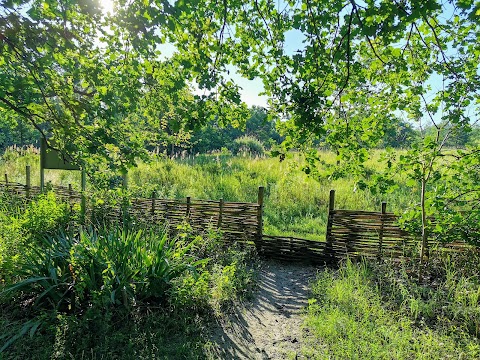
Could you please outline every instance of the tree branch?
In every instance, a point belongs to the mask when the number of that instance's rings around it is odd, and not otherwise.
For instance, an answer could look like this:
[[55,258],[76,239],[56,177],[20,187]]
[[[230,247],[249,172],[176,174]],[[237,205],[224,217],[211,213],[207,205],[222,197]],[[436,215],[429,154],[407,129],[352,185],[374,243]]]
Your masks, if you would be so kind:
[[[383,65],[386,65],[387,64],[380,56],[377,52],[369,36],[367,35],[365,35],[370,47],[372,50],[376,58],[380,60],[381,61]],[[364,25],[362,20],[358,11],[357,5],[355,1],[356,0],[350,0],[350,2],[352,5],[353,9],[355,12],[361,28],[364,28]]]

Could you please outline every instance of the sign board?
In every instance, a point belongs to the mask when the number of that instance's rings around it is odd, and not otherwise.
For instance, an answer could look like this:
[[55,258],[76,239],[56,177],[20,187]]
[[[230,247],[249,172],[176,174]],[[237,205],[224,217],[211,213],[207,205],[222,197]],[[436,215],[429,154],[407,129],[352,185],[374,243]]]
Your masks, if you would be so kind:
[[62,154],[58,151],[47,147],[47,143],[43,137],[41,140],[41,149],[40,153],[41,161],[41,168],[46,169],[52,169],[75,170],[80,170],[79,166],[71,162],[69,157]]
[[[45,188],[45,169],[75,170],[81,170],[81,169],[78,165],[73,163],[70,158],[56,150],[48,148],[45,138],[41,138],[40,155],[40,188],[42,193]],[[81,202],[81,215],[83,220],[85,216],[86,202],[85,194],[84,196],[86,186],[86,174],[83,169],[81,173],[81,187],[82,191]]]

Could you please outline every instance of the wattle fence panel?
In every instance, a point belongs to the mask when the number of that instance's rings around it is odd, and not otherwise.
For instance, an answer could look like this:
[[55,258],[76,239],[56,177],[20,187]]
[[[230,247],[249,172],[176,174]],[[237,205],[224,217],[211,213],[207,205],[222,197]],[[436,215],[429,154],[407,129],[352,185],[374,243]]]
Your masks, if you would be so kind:
[[410,252],[415,243],[414,238],[398,225],[398,217],[392,213],[373,212],[346,210],[331,210],[329,216],[329,220],[331,224],[329,233],[326,235],[327,243],[331,243],[334,252],[337,257],[354,256],[379,257],[396,257],[403,256]]
[[[227,243],[237,242],[254,246],[261,256],[284,261],[301,262],[320,264],[332,264],[346,258],[380,258],[384,257],[399,258],[413,255],[419,238],[408,233],[398,225],[398,218],[395,214],[386,212],[386,204],[382,203],[381,212],[335,209],[335,192],[331,190],[325,239],[311,240],[295,237],[267,235],[263,233],[263,187],[259,187],[257,203],[215,201],[186,198],[182,200],[156,199],[154,193],[150,199],[130,199],[126,205],[117,200],[112,206],[107,203],[102,206],[87,206],[85,220],[94,222],[96,218],[118,223],[130,221],[147,225],[156,224],[167,224],[173,232],[180,225],[187,223],[196,231],[203,232],[213,229],[221,231],[223,240]],[[15,194],[27,200],[32,199],[41,193],[39,187],[6,182],[0,182],[0,192]],[[82,194],[72,190],[72,187],[50,186],[49,188],[60,198],[71,203],[82,203]],[[462,243],[456,243],[438,247],[450,251],[462,251],[472,248]]]

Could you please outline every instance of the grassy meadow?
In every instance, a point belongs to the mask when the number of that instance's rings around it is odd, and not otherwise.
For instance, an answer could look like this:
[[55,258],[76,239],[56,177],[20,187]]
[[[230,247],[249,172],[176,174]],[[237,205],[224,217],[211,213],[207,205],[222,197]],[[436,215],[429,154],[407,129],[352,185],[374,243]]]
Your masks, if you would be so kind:
[[[356,189],[354,180],[348,177],[336,180],[324,179],[315,179],[306,175],[300,168],[302,156],[293,152],[282,162],[277,158],[222,155],[199,155],[182,159],[171,159],[153,155],[148,163],[140,163],[128,172],[128,188],[133,197],[150,197],[154,189],[160,198],[180,199],[189,196],[195,199],[204,199],[247,202],[257,202],[258,186],[265,186],[264,230],[266,234],[295,236],[323,240],[325,236],[329,191],[336,189],[336,207],[347,209],[379,210],[383,200],[388,202],[388,211],[401,212],[409,205],[418,201],[415,192],[405,186],[399,186],[394,192],[384,195],[374,195],[370,191]],[[14,152],[7,152],[0,161],[0,173],[7,173],[10,181],[25,183],[25,167],[28,163],[32,168],[32,183],[39,185],[39,156],[31,151],[21,155]],[[46,181],[56,185],[66,185],[70,183],[78,190],[80,182],[80,173],[73,171],[46,170]],[[379,170],[381,151],[377,151],[367,163],[367,168]],[[321,159],[327,163],[334,163],[336,159],[333,153],[325,151],[321,153]]]
[[[215,346],[206,335],[211,327],[236,305],[254,295],[258,260],[253,250],[222,246],[219,233],[211,231],[196,235],[185,223],[174,236],[160,226],[151,230],[130,226],[79,227],[78,213],[49,193],[27,204],[7,195],[0,196],[0,329],[0,359],[153,359],[216,359]],[[305,312],[303,348],[293,358],[327,359],[477,359],[480,355],[480,279],[478,252],[455,255],[437,252],[427,265],[420,265],[415,259],[391,260],[340,264],[338,269],[319,269],[317,278],[311,285],[311,298]],[[154,190],[161,198],[196,198],[256,202],[258,186],[265,186],[265,233],[324,239],[329,191],[336,189],[336,208],[379,210],[381,201],[387,201],[389,211],[400,212],[417,201],[417,190],[407,188],[398,174],[399,187],[384,197],[356,188],[353,178],[347,176],[339,180],[313,179],[300,170],[301,156],[293,153],[282,162],[275,158],[234,157],[227,155],[203,155],[182,159],[170,159],[156,156],[128,172],[128,185],[131,196],[148,197]],[[0,172],[6,174],[11,182],[25,183],[25,165],[31,165],[33,174],[39,174],[39,157],[33,149],[21,154],[15,151],[8,151],[0,158]],[[79,189],[80,173],[73,171],[46,170],[46,181],[58,185],[70,184]],[[378,169],[381,155],[380,150],[369,159],[367,171]],[[322,152],[321,156],[328,164],[337,161],[331,152]],[[33,175],[32,183],[38,185],[40,177]]]

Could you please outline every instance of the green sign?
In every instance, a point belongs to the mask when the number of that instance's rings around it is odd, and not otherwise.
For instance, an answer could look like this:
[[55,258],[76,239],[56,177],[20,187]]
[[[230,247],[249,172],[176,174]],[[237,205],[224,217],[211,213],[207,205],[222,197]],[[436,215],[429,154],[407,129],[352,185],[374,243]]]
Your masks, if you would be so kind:
[[41,140],[41,168],[46,169],[52,169],[75,170],[80,170],[79,166],[71,162],[71,158],[67,155],[62,154],[58,151],[47,147],[47,143],[43,137]]
[[[42,193],[45,188],[45,169],[75,170],[81,170],[81,169],[78,165],[71,162],[72,158],[67,155],[65,155],[54,149],[48,147],[45,139],[41,137],[40,156],[40,188]],[[81,173],[81,187],[82,191],[81,202],[81,214],[83,220],[85,218],[86,200],[85,194],[86,184],[86,174],[83,169]]]

